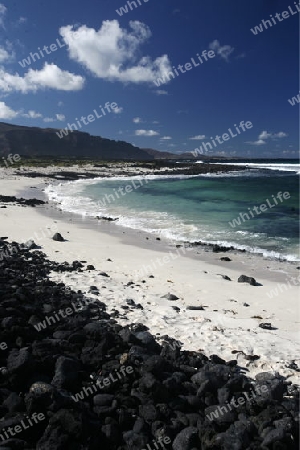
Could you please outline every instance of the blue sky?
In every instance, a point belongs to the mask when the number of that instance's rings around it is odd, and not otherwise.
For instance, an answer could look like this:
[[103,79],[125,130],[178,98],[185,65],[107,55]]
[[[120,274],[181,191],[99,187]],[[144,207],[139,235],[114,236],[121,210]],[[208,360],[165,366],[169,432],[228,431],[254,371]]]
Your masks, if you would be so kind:
[[[217,135],[221,136],[242,121],[252,121],[253,127],[217,146],[213,153],[227,156],[272,157],[296,158],[298,154],[298,132],[299,112],[298,103],[293,106],[287,100],[299,94],[299,13],[293,0],[254,0],[248,1],[200,0],[147,0],[136,0],[137,7],[129,8],[126,0],[101,0],[85,2],[74,0],[31,1],[23,0],[19,2],[2,1],[0,8],[1,39],[0,44],[0,121],[31,126],[62,128],[78,119],[100,111],[100,105],[115,102],[118,107],[92,122],[82,126],[82,131],[116,140],[124,140],[142,148],[147,147],[178,153],[193,150]],[[271,14],[276,22],[255,35],[251,30],[263,20],[270,19]],[[204,52],[213,51],[214,56],[198,66],[191,64]],[[157,88],[155,82],[171,71],[175,74],[174,66],[178,74]],[[29,54],[38,52],[39,46],[45,56],[33,59]],[[274,14],[289,11],[289,17],[276,19]],[[116,11],[126,4],[129,11],[121,15]],[[178,66],[184,67],[189,62],[192,67],[182,73]]]

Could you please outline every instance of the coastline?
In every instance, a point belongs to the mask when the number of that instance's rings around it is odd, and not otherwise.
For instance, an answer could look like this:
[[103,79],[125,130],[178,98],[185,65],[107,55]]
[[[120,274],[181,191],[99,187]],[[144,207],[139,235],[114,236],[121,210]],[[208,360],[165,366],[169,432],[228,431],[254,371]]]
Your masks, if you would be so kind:
[[[1,236],[8,236],[8,240],[26,241],[37,231],[44,230],[44,236],[37,243],[48,257],[59,262],[81,260],[94,265],[95,270],[74,273],[52,274],[50,278],[87,293],[91,297],[105,302],[109,313],[119,311],[115,318],[123,325],[133,322],[145,324],[153,334],[158,336],[168,335],[182,342],[186,350],[201,350],[207,355],[216,354],[227,360],[237,359],[239,366],[246,368],[251,376],[264,370],[278,371],[292,382],[299,384],[299,373],[291,368],[286,367],[294,361],[299,365],[300,344],[298,334],[298,286],[292,286],[270,299],[267,294],[275,290],[279,283],[285,283],[288,276],[299,276],[295,264],[268,260],[254,255],[235,252],[213,253],[196,247],[163,264],[163,258],[170,250],[174,255],[177,250],[166,241],[157,241],[155,237],[143,232],[132,231],[102,220],[98,221],[64,213],[51,204],[33,208],[8,205],[3,211],[0,229]],[[20,191],[27,191],[31,198],[38,198],[41,187],[49,183],[49,179],[40,177],[32,178],[19,177],[8,170],[2,170],[0,185],[2,194],[20,196]],[[263,286],[254,286],[237,282],[238,277],[243,274],[253,277]],[[67,241],[63,242],[53,241],[49,229],[56,224],[58,230]],[[134,277],[134,273],[145,265],[151,266],[151,272]],[[128,298],[141,305],[145,309],[131,308],[127,303]],[[169,293],[176,295],[179,299],[174,302],[161,297]],[[271,323],[275,330],[261,329],[259,323]],[[88,293],[91,285],[99,287],[99,294]],[[186,307],[203,305],[203,310],[191,310]],[[227,255],[233,260],[227,263],[219,260]],[[100,272],[108,273],[109,277],[102,276]],[[222,275],[229,277],[232,281],[224,279]],[[251,360],[256,354],[260,358]],[[154,266],[151,262],[161,261]]]

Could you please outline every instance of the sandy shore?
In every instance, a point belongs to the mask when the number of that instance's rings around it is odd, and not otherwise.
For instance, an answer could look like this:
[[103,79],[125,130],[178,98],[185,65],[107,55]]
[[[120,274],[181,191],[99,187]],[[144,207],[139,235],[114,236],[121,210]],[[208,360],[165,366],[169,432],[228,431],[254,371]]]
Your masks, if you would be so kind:
[[[152,236],[122,228],[114,224],[64,214],[51,204],[34,208],[7,203],[1,211],[0,235],[23,243],[32,237],[51,260],[72,262],[78,260],[94,265],[95,270],[74,273],[52,274],[52,279],[66,284],[106,303],[109,312],[119,311],[120,315],[116,319],[122,324],[137,322],[147,325],[152,333],[159,337],[167,334],[183,343],[183,348],[191,350],[201,350],[208,355],[216,354],[227,360],[234,359],[252,376],[261,371],[278,371],[295,383],[300,384],[300,374],[289,366],[295,361],[300,367],[299,310],[299,286],[299,271],[296,264],[271,261],[253,255],[237,253],[219,253],[205,252],[203,248],[178,249],[170,242],[158,241]],[[53,182],[45,177],[28,178],[16,175],[13,169],[0,169],[0,194],[22,196],[26,190],[28,198],[42,198],[42,189]],[[241,273],[253,277],[262,285],[256,286],[236,282]],[[57,230],[67,241],[57,242],[51,239]],[[258,324],[270,322],[274,330],[261,329]],[[172,301],[161,297],[169,293],[176,295],[179,300]],[[98,286],[99,295],[88,293],[90,286]],[[129,298],[144,309],[129,306]],[[220,261],[221,256],[230,256],[231,262]],[[203,305],[203,310],[191,310],[186,308]],[[46,174],[48,169],[37,170]],[[222,275],[229,277],[231,281],[224,279]],[[102,276],[103,271],[110,277]]]

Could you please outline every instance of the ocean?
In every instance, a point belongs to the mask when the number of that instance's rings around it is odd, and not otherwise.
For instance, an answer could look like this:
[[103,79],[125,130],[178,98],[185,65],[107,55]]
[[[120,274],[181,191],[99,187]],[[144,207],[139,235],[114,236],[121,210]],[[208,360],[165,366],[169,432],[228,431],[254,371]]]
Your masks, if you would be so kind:
[[299,244],[299,182],[300,166],[297,161],[255,161],[228,162],[227,164],[248,165],[247,170],[222,174],[209,174],[198,176],[160,176],[150,175],[146,177],[116,177],[103,179],[81,180],[49,186],[46,190],[50,200],[59,203],[62,210],[92,217],[103,216],[117,218],[116,225],[144,231],[179,242],[203,242],[229,246],[260,254],[267,258],[294,261],[300,261]]

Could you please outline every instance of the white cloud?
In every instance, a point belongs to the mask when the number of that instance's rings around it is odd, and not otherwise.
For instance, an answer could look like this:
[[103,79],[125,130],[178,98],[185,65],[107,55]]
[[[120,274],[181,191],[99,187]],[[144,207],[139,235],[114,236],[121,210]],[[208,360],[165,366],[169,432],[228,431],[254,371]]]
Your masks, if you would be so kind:
[[33,110],[29,110],[28,113],[25,113],[21,115],[24,117],[34,119],[43,117],[42,116],[42,114],[38,113]]
[[284,132],[280,132],[273,135],[274,138],[283,138],[288,136],[289,135]]
[[27,18],[26,18],[22,16],[18,19],[17,24],[21,24],[27,22]]
[[32,119],[42,118],[42,114],[39,113],[33,110],[29,110],[26,114],[23,110],[16,111],[11,108],[3,102],[0,102],[0,119],[12,119],[18,117],[22,117]]
[[269,138],[273,135],[272,134],[267,132],[268,131],[262,131],[258,137],[259,140],[264,140]]
[[[13,50],[13,43],[8,40],[5,41],[5,46],[3,45],[0,46],[0,63],[9,62],[13,61],[15,57],[15,54]],[[1,15],[0,18],[1,20]],[[1,23],[0,25],[1,27]]]
[[170,140],[173,138],[169,136],[164,136],[159,139],[161,140]]
[[112,109],[112,112],[116,114],[121,114],[123,110],[123,107],[118,107],[117,105],[117,107]]
[[229,61],[229,57],[234,50],[234,48],[229,45],[227,45],[221,46],[219,41],[217,40],[215,40],[209,44],[209,48],[212,50],[223,59],[227,61],[228,62]]
[[135,117],[137,118],[133,118],[133,122],[136,123],[142,123],[142,119],[139,117]]
[[168,92],[165,90],[155,90],[154,92],[158,95],[168,95]]
[[42,117],[43,117],[43,115],[31,109],[25,113],[22,109],[18,111],[15,111],[3,102],[0,102],[0,119],[13,119],[17,117],[24,117],[27,119],[38,119]]
[[7,10],[7,9],[4,5],[0,3],[0,25],[3,29],[4,27],[4,16]]
[[61,101],[59,101],[57,105],[60,107],[64,106],[64,103]]
[[261,139],[256,140],[258,141],[247,141],[246,143],[251,145],[255,145],[258,146],[266,144],[267,143],[263,140]]
[[66,119],[65,115],[63,114],[57,114],[59,113],[55,114],[55,118],[49,117],[45,117],[43,120],[44,122],[49,123],[57,121],[65,121]]
[[285,151],[284,149],[283,154],[296,154],[296,151],[286,150]]
[[145,136],[150,137],[159,135],[159,133],[153,130],[136,130],[135,133],[136,136]]
[[13,110],[4,103],[6,102],[0,102],[0,119],[11,119],[17,117],[19,113],[18,112]]
[[283,138],[289,136],[286,133],[281,131],[277,133],[271,133],[265,130],[261,132],[258,137],[258,140],[253,142],[251,141],[245,142],[252,145],[257,145],[257,146],[266,144],[267,139],[276,140],[279,138]]
[[8,60],[9,58],[10,60],[10,56],[8,52],[2,47],[0,47],[0,63],[1,63]]
[[153,60],[148,56],[144,56],[140,58],[140,46],[151,37],[151,30],[144,24],[138,21],[130,21],[129,25],[131,29],[130,31],[121,28],[117,20],[107,20],[102,22],[102,26],[98,31],[93,28],[89,28],[84,25],[76,29],[70,25],[60,28],[59,32],[68,46],[69,57],[83,65],[97,77],[111,81],[139,83],[152,82],[171,71],[171,65],[167,55],[163,55]]
[[0,68],[0,90],[6,92],[10,92],[14,91],[23,93],[34,92],[38,90],[48,88],[66,91],[74,91],[82,89],[84,82],[84,78],[78,75],[62,70],[54,64],[45,63],[43,69],[37,70],[29,69],[27,73],[22,78],[17,72],[15,75],[5,72],[3,68]]
[[197,135],[193,137],[188,138],[190,139],[188,140],[201,140],[205,139],[206,136],[204,135]]

